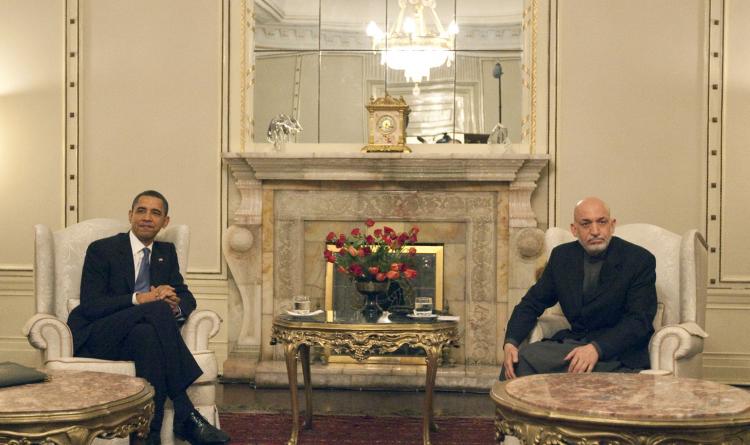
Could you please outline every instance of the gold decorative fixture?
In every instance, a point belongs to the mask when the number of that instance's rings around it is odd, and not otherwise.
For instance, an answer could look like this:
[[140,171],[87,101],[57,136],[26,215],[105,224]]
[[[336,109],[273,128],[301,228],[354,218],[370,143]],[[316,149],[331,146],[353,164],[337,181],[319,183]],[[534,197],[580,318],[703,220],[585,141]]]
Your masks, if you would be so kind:
[[445,64],[449,67],[455,58],[453,52],[455,37],[459,32],[457,23],[452,19],[446,30],[442,24],[436,11],[437,0],[399,0],[399,13],[396,21],[388,32],[382,31],[374,21],[370,21],[366,30],[367,35],[372,39],[372,49],[382,53],[381,62],[394,70],[403,70],[407,81],[414,82],[414,96],[419,94],[419,82],[430,79],[430,69],[439,67]]

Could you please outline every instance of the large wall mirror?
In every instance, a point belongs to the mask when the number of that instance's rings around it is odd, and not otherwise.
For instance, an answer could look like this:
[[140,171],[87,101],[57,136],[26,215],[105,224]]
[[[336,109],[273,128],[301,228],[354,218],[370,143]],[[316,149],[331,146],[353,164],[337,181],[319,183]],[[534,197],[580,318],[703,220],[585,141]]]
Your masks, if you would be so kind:
[[[365,107],[370,97],[403,96],[411,108],[407,130],[407,143],[411,145],[459,141],[463,143],[483,142],[499,122],[506,126],[512,143],[527,142],[531,110],[529,103],[534,81],[527,68],[530,54],[524,54],[524,48],[531,48],[527,30],[535,25],[533,10],[525,0],[247,0],[253,2],[254,32],[247,53],[252,55],[254,81],[251,105],[247,105],[253,143],[265,143],[270,120],[281,113],[297,119],[304,129],[291,141],[299,143],[367,143],[367,112]],[[403,50],[412,44],[412,52]],[[425,35],[435,35],[431,42]]]

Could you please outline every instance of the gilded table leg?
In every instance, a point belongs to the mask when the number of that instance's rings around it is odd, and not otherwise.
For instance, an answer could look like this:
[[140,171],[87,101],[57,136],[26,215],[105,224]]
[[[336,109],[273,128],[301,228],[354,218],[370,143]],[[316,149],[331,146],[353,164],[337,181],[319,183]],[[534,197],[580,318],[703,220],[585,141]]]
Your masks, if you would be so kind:
[[284,350],[291,397],[292,419],[292,433],[287,445],[296,445],[298,440],[299,430],[299,411],[298,398],[297,375],[297,367],[296,356],[297,346],[293,344],[284,344]]
[[310,345],[300,345],[300,359],[302,366],[306,405],[304,429],[312,429],[312,392],[310,368]]
[[425,348],[426,356],[426,363],[427,367],[426,372],[425,395],[423,422],[423,445],[430,445],[430,430],[437,431],[437,427],[433,418],[433,393],[437,370],[438,348],[430,347]]

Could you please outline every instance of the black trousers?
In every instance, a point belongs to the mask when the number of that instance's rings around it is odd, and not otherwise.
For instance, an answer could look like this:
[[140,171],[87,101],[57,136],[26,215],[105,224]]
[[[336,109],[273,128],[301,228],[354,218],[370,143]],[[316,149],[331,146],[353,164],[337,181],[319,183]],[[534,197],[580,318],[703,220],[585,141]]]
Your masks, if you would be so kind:
[[163,423],[164,407],[167,396],[172,400],[175,411],[175,423],[183,421],[194,408],[185,391],[203,373],[188,349],[181,336],[171,308],[166,302],[156,301],[128,308],[93,322],[89,337],[79,351],[78,356],[112,360],[122,360],[135,361],[136,375],[147,380],[154,388],[155,413],[150,428],[152,432],[159,432]]
[[[520,347],[518,362],[515,366],[515,372],[518,377],[529,375],[549,373],[562,373],[567,372],[570,363],[564,359],[570,351],[577,347],[588,344],[588,342],[571,339],[555,340],[544,339],[538,342],[526,344]],[[592,372],[638,372],[639,370],[632,369],[625,366],[618,360],[598,361]],[[499,380],[505,380],[505,372],[501,369]]]

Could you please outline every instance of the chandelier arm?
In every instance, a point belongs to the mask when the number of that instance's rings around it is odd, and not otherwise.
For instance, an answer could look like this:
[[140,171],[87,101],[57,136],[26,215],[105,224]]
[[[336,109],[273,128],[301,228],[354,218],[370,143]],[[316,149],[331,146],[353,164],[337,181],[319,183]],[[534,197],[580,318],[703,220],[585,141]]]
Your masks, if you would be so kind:
[[420,4],[420,5],[415,6],[415,12],[414,14],[419,32],[418,36],[425,36],[427,32],[425,25],[424,14],[424,6]]
[[443,35],[445,34],[445,30],[443,27],[441,22],[435,9],[435,5],[433,4],[430,8],[430,9],[432,13],[435,24],[438,31],[438,35]]
[[402,28],[404,15],[406,9],[405,5],[400,7],[399,15],[398,15],[396,24],[395,25],[392,29],[391,33],[388,33],[390,34],[386,36],[386,41],[392,35],[397,35]]

